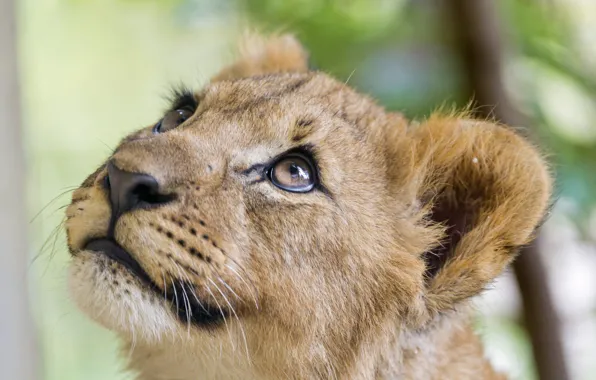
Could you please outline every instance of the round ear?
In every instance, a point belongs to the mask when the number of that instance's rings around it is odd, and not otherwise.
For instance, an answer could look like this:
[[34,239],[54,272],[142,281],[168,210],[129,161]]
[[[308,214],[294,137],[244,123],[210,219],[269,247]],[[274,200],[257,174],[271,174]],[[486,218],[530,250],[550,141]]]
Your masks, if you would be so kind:
[[529,243],[536,228],[543,219],[549,205],[552,183],[545,161],[534,147],[510,129],[493,123],[446,117],[434,116],[408,132],[409,154],[403,156],[412,164],[394,179],[400,179],[400,187],[410,187],[410,192],[426,212],[425,222],[435,231],[438,226],[443,232],[435,242],[423,255],[426,265],[426,282],[425,297],[430,314],[451,309],[459,302],[477,294],[496,278],[515,257],[520,247]]
[[288,72],[304,72],[308,71],[308,54],[294,36],[288,34],[282,35],[272,35],[267,37],[252,33],[247,32],[243,36],[239,44],[239,56],[236,62],[220,71],[217,75],[212,78],[212,82],[238,79],[252,76]]

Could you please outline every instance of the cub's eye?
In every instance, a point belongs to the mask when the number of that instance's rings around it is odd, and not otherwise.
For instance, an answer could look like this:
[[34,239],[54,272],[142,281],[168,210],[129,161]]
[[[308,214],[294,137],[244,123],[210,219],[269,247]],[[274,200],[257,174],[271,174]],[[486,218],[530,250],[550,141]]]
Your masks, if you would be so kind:
[[284,157],[277,161],[268,171],[270,181],[279,188],[286,191],[303,193],[311,191],[314,187],[316,183],[316,172],[311,159],[305,156],[298,154],[294,154]]
[[189,108],[183,108],[170,111],[154,126],[153,131],[155,133],[162,133],[175,128],[191,117],[194,112]]

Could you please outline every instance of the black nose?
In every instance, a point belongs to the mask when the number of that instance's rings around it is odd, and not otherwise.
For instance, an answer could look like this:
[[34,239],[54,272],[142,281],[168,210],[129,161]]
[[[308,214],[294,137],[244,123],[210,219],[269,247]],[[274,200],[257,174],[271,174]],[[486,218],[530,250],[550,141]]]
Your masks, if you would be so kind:
[[146,208],[162,204],[172,200],[172,195],[159,194],[159,184],[155,178],[146,174],[128,172],[120,169],[112,162],[107,163],[108,174],[106,182],[109,188],[110,198],[112,209],[112,215],[116,218],[126,212],[140,208]]

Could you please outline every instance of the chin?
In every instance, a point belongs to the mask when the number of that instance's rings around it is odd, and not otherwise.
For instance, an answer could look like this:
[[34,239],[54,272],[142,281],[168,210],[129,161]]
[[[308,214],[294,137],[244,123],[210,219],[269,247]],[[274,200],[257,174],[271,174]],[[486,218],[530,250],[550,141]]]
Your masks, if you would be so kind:
[[178,339],[182,336],[188,336],[187,331],[182,326],[167,301],[155,294],[120,264],[104,256],[99,255],[91,251],[80,251],[73,260],[69,269],[69,289],[71,297],[80,309],[92,319],[101,325],[120,334],[134,342],[144,342],[149,344]]

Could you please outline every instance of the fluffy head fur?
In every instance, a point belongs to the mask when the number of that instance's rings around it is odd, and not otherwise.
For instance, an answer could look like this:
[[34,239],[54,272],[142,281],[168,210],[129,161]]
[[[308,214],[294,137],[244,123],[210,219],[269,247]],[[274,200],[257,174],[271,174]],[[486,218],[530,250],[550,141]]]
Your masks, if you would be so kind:
[[[109,160],[121,170],[154,176],[162,193],[176,195],[174,200],[155,208],[134,210],[121,215],[113,226],[113,237],[151,277],[153,288],[104,255],[84,249],[87,241],[107,236],[112,212],[104,180],[108,171],[103,164],[75,193],[67,214],[68,243],[72,253],[70,290],[79,306],[95,320],[120,334],[131,352],[130,367],[138,373],[138,379],[358,379],[472,379],[498,377],[483,357],[481,346],[469,327],[468,300],[483,290],[513,260],[518,248],[529,241],[548,204],[552,184],[544,162],[534,147],[506,127],[457,115],[435,115],[421,123],[410,122],[400,115],[388,112],[369,99],[323,73],[307,71],[306,52],[292,36],[250,39],[236,63],[220,72],[205,88],[193,95],[198,105],[191,118],[175,129],[156,135],[149,126],[124,139]],[[297,148],[307,149],[317,163],[321,186],[308,193],[290,193],[273,186],[263,169],[272,159]],[[224,318],[213,326],[191,325],[176,309],[191,313],[193,301],[223,311]]]

